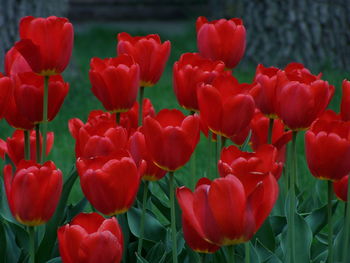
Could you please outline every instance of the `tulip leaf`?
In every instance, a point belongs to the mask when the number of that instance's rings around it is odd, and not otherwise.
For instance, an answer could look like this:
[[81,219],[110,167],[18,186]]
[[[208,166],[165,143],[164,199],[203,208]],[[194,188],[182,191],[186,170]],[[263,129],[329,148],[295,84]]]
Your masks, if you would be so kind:
[[350,262],[350,252],[348,247],[347,257],[347,261],[344,261],[342,257],[343,257],[344,246],[345,238],[345,222],[343,221],[344,222],[343,226],[337,234],[335,238],[333,243],[334,245],[334,262]]
[[274,251],[276,246],[275,237],[271,226],[270,219],[271,218],[267,218],[263,224],[260,228],[258,232],[255,234],[255,238],[259,240],[267,248],[272,251]]
[[64,184],[60,200],[55,213],[51,219],[46,226],[46,231],[42,241],[38,249],[37,254],[37,260],[39,263],[47,261],[50,257],[53,249],[56,242],[57,236],[57,229],[63,222],[65,214],[67,201],[72,188],[78,176],[75,166],[71,170],[70,174]]
[[[306,223],[307,222],[311,229],[314,235],[316,235],[327,223],[327,205],[323,205],[325,206],[319,208],[315,210],[309,215],[305,218]],[[338,202],[334,201],[332,203],[332,212],[334,213],[335,210],[338,204]]]
[[6,220],[2,219],[1,219],[4,235],[2,235],[6,241],[3,243],[1,243],[1,247],[3,244],[7,244],[4,246],[6,250],[5,254],[4,252],[5,258],[4,262],[9,263],[17,263],[19,259],[21,254],[21,250],[18,246],[16,242],[16,237],[14,233]]
[[5,263],[6,261],[6,247],[7,249],[6,240],[6,236],[4,223],[2,222],[2,218],[0,218],[0,251],[0,263]]
[[[165,240],[166,234],[166,230],[162,225],[151,213],[147,212],[146,211],[145,220],[145,224],[144,239],[155,242],[158,242],[162,240]],[[139,230],[141,217],[141,209],[133,207],[127,212],[127,218],[130,229],[131,230],[132,234],[139,238],[140,236]]]
[[77,204],[73,205],[72,204],[67,207],[67,219],[66,221],[70,222],[75,216],[83,211],[88,202],[86,198],[84,196]]
[[17,224],[18,224],[16,220],[13,217],[9,207],[5,190],[4,182],[2,177],[0,177],[0,215],[5,219],[10,222]]
[[151,263],[148,261],[144,258],[136,253],[137,261],[137,263]]
[[161,241],[160,241],[151,248],[148,252],[146,258],[149,262],[160,262],[164,261],[165,257],[166,257],[167,251],[166,251],[164,243]]
[[61,257],[57,257],[55,258],[54,258],[46,262],[47,263],[61,263],[62,262]]

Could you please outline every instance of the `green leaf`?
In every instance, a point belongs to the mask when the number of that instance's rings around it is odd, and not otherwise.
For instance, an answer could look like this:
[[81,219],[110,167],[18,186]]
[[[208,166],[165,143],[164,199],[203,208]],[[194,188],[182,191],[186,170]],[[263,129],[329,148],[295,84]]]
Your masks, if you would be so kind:
[[12,230],[7,223],[3,220],[3,224],[5,232],[6,240],[5,244],[6,244],[5,262],[8,263],[17,263],[19,258],[20,258],[21,253],[21,249],[17,246],[15,238],[16,238],[15,235]]
[[[309,215],[305,218],[306,223],[307,222],[311,229],[313,234],[316,235],[327,223],[327,205],[324,205],[324,206],[315,210]],[[338,202],[334,201],[333,200],[332,207],[333,214],[337,206]]]
[[0,252],[0,263],[5,263],[6,261],[6,251],[7,247],[6,242],[6,236],[4,222],[3,224],[1,217],[0,219]]
[[0,178],[0,216],[4,218],[6,220],[13,223],[18,224],[18,223],[13,217],[9,207],[5,190],[3,178],[1,176]]
[[267,218],[259,230],[255,235],[254,238],[259,240],[262,244],[271,251],[274,251],[276,246],[275,237],[271,226],[270,219],[271,218]]
[[84,196],[77,204],[73,205],[72,204],[67,207],[67,221],[70,222],[75,216],[83,211],[88,202],[86,198]]
[[161,241],[160,241],[151,248],[148,252],[146,258],[149,262],[160,262],[164,261],[165,257],[166,257],[167,251],[166,251],[164,243]]
[[137,263],[151,263],[145,259],[141,256],[136,253],[135,252],[137,259]]
[[57,257],[55,258],[54,258],[46,262],[47,263],[61,263],[62,262],[61,257]]
[[57,237],[57,231],[58,227],[62,224],[65,217],[66,206],[68,198],[70,194],[72,188],[78,176],[75,166],[71,170],[70,174],[64,184],[62,192],[60,201],[53,216],[46,226],[46,231],[42,241],[38,249],[37,254],[37,260],[39,263],[47,261],[51,256]]
[[[144,239],[151,241],[156,242],[156,243],[162,240],[165,240],[166,234],[166,230],[153,215],[148,212],[146,212],[145,219],[145,224]],[[130,230],[133,234],[134,235],[139,238],[140,236],[139,231],[141,216],[141,209],[133,207],[127,212],[127,218],[130,229]]]

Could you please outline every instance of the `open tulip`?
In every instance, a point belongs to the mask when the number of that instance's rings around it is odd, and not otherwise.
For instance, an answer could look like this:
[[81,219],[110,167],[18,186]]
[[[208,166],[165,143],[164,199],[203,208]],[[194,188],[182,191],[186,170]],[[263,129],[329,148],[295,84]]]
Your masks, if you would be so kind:
[[333,182],[333,186],[334,192],[339,199],[345,202],[349,201],[348,200],[347,197],[348,189],[348,185],[349,175],[347,175],[343,177],[338,181]]
[[199,140],[199,128],[200,130],[199,117],[196,115],[186,116],[178,110],[163,109],[154,117],[156,118],[147,117],[144,122],[144,134],[147,147],[153,162],[159,167],[167,171],[174,171],[185,165],[190,158]]
[[4,167],[4,183],[9,206],[13,216],[21,223],[28,226],[34,226],[43,224],[49,220],[55,211],[61,195],[63,181],[61,171],[57,169],[53,162],[49,161],[42,165],[31,161],[22,160],[17,166],[15,174],[13,175],[11,164]]
[[319,75],[317,76],[313,75],[305,68],[301,64],[295,63],[291,63],[284,70],[277,73],[278,89],[276,101],[276,109],[278,117],[292,130],[298,131],[307,129],[315,119],[321,115],[325,110],[330,101],[333,96],[335,88],[326,81],[321,80]]
[[[20,73],[15,76],[14,95],[15,101],[20,114],[33,123],[39,123],[43,121],[43,108],[44,86],[44,77],[36,74],[33,72],[27,72],[23,73]],[[64,81],[61,75],[50,76],[48,87],[48,120],[52,121],[57,114],[68,92],[69,88],[69,84],[64,82]]]
[[199,52],[204,58],[208,58],[215,61],[220,60],[224,62],[227,68],[235,68],[242,58],[244,54],[246,45],[246,31],[242,20],[238,18],[227,19],[221,19],[212,21],[208,21],[205,17],[199,17],[196,22],[197,38],[197,44]]
[[28,16],[21,19],[19,27],[19,31],[21,40],[16,43],[15,47],[21,54],[35,73],[45,76],[56,75],[62,73],[68,65],[72,53],[74,33],[72,24],[65,18],[53,16],[45,18]]
[[342,91],[341,110],[341,116],[344,121],[350,121],[350,81],[349,81],[345,79],[342,83]]
[[141,176],[145,168],[145,163],[143,163],[138,167],[126,151],[120,151],[119,153],[109,156],[90,158],[78,158],[76,163],[82,190],[87,199],[97,210],[106,215],[113,215],[126,212],[134,202],[139,186]]
[[91,58],[89,75],[93,93],[102,103],[106,110],[113,112],[126,112],[133,106],[137,98],[137,94],[139,89],[140,73],[139,65],[134,60],[131,56],[124,54],[114,58],[99,59],[101,58]]
[[118,40],[117,51],[118,55],[127,54],[133,57],[135,61],[139,64],[140,68],[140,77],[141,81],[140,86],[147,87],[155,85],[159,80],[164,70],[167,61],[169,57],[170,53],[171,46],[170,41],[161,42],[159,35],[155,34],[151,34],[146,36],[139,36],[133,37],[126,32],[118,33],[117,40]]
[[[0,145],[1,157],[4,158],[5,152],[16,166],[24,157],[24,130],[15,130],[11,137],[7,138],[6,142],[0,139]],[[30,133],[30,160],[35,161],[36,159],[36,138],[35,131],[31,130]],[[54,140],[54,133],[50,131],[47,135],[46,155],[48,155],[52,148]],[[41,142],[40,146],[42,147],[42,137],[40,137]]]
[[120,126],[116,126],[115,115],[107,112],[99,111],[92,111],[89,115],[88,120],[85,124],[80,120],[76,118],[69,120],[69,128],[70,132],[76,141],[75,150],[77,159],[78,157],[91,158],[101,156],[108,156],[118,152],[121,149],[125,149],[128,141],[128,133],[126,129]]
[[96,213],[92,213],[88,214],[84,213],[80,213],[68,224],[61,227],[57,231],[60,255],[62,259],[63,263],[93,263],[97,262],[102,263],[118,263],[121,261],[123,253],[123,234],[116,218],[114,217],[107,219]]
[[215,78],[211,85],[207,84],[208,85],[203,84],[197,89],[199,107],[201,116],[212,132],[228,138],[240,134],[248,127],[251,120],[254,115],[255,107],[254,100],[251,95],[248,94],[248,90],[249,86],[246,84],[239,84],[235,78],[229,74],[225,74]]
[[225,177],[216,179],[212,181],[206,178],[199,181],[193,194],[190,189],[183,187],[177,189],[177,198],[184,217],[191,221],[191,225],[199,236],[209,242],[218,246],[238,244],[248,241],[260,227],[271,211],[278,196],[278,185],[274,177],[270,174],[260,181],[251,189],[250,193],[246,192],[245,182],[241,182],[238,178],[230,174]]
[[214,78],[223,72],[224,72],[225,64],[220,61],[211,61],[211,60],[202,58],[198,53],[186,53],[181,55],[180,60],[174,63],[173,70],[173,85],[175,94],[180,105],[184,108],[193,111],[197,111],[199,110],[197,98],[197,88],[200,83],[211,84]]
[[313,123],[310,129],[305,133],[305,141],[306,157],[309,169],[312,175],[320,179],[335,181],[339,180],[350,172],[350,123],[342,121],[340,119],[333,111],[327,111],[324,115],[324,119],[323,115]]

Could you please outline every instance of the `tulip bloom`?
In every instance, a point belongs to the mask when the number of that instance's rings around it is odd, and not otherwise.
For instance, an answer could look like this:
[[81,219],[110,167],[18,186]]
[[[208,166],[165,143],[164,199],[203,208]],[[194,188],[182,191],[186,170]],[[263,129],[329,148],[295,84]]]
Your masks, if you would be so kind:
[[215,61],[220,60],[224,62],[227,68],[235,68],[242,58],[244,54],[246,45],[246,31],[242,20],[238,18],[233,18],[228,20],[224,19],[215,20],[210,22],[204,17],[199,17],[196,22],[197,40],[197,44],[200,55],[204,57]]
[[[261,181],[254,185],[249,181],[241,182],[238,178],[230,174],[225,177],[216,179],[212,181],[206,178],[199,181],[193,194],[190,189],[183,187],[177,189],[177,198],[182,211],[182,215],[190,221],[192,226],[199,236],[209,242],[218,246],[238,244],[248,241],[256,233],[270,213],[278,196],[278,185],[273,175],[269,174]],[[246,191],[248,182],[252,185],[250,192]]]
[[30,16],[28,16],[21,19],[19,27],[19,31],[21,40],[16,43],[15,47],[21,54],[34,72],[40,75],[47,76],[56,75],[62,73],[68,65],[72,51],[74,34],[72,25],[67,18],[63,18],[52,16],[45,18],[37,18]]
[[277,87],[277,74],[280,70],[274,67],[264,67],[261,63],[257,67],[255,75],[255,80],[258,84],[250,92],[254,98],[256,106],[263,114],[270,118],[277,118],[276,110],[275,110]]
[[[342,177],[347,175],[350,171],[350,123],[341,121],[339,117],[332,111],[327,111],[324,116],[322,116],[312,124],[311,128],[305,133],[305,142],[306,158],[311,174],[317,178],[334,181],[340,180]],[[333,113],[333,116],[329,113]]]
[[210,130],[218,135],[224,136],[228,138],[240,134],[248,127],[251,120],[254,115],[255,105],[252,96],[247,93],[249,86],[246,84],[239,84],[235,78],[229,74],[225,74],[215,78],[211,85],[202,84],[198,90],[198,100],[201,117],[208,126]]
[[133,37],[127,33],[123,32],[118,34],[117,38],[118,42],[117,49],[117,55],[127,54],[133,57],[136,62],[140,67],[140,77],[141,81],[140,86],[143,87],[147,87],[155,85],[159,80],[164,70],[167,61],[169,57],[170,53],[171,46],[170,41],[161,42],[159,35],[155,34],[151,34],[146,36],[139,36]]
[[146,145],[145,138],[142,132],[138,131],[137,131],[132,135],[130,136],[128,145],[128,149],[132,157],[137,165],[138,165],[144,160],[147,164],[147,168],[142,175],[142,179],[150,181],[155,181],[160,179],[164,177],[166,173],[167,172],[163,170],[154,164],[151,157]]
[[336,195],[338,199],[342,200],[342,201],[346,202],[348,201],[347,197],[348,191],[348,185],[349,175],[347,175],[343,177],[338,181],[333,182],[333,188]]
[[[7,138],[6,142],[0,139],[0,146],[1,156],[4,160],[4,154],[6,153],[14,164],[17,166],[20,161],[24,158],[24,130],[15,130],[11,137]],[[30,160],[35,161],[36,159],[36,136],[35,131],[31,130],[30,133]],[[54,140],[54,132],[48,132],[47,134],[46,155],[48,155],[52,148]],[[40,137],[40,141],[41,141],[40,145],[42,148],[42,137]]]
[[214,62],[208,59],[204,59],[197,53],[186,53],[180,56],[179,61],[175,62],[173,69],[173,81],[174,91],[178,101],[181,106],[186,109],[193,111],[197,111],[199,110],[197,98],[197,88],[199,83],[211,84],[214,78],[220,74],[224,72],[225,64],[219,60]]
[[125,149],[128,141],[128,133],[126,129],[116,125],[115,115],[99,111],[91,111],[88,120],[85,124],[79,119],[75,118],[69,120],[69,129],[71,134],[76,141],[75,150],[77,159],[79,157],[90,158],[102,156],[108,156],[112,154],[117,153],[122,149]]
[[349,121],[350,119],[350,81],[346,80],[343,80],[342,85],[342,91],[341,110],[341,116],[344,121]]
[[13,216],[21,223],[28,226],[35,226],[43,224],[49,220],[54,213],[60,198],[63,183],[61,171],[56,167],[52,161],[48,161],[42,165],[31,161],[22,160],[16,168],[16,172],[13,176],[12,171],[12,166],[7,164],[4,168],[4,183],[9,206]]
[[[32,72],[18,73],[15,78],[15,89],[14,96],[17,107],[22,116],[23,116],[31,122],[36,124],[43,121],[43,107],[44,85],[44,77],[36,74]],[[48,121],[52,121],[57,114],[68,92],[69,88],[69,84],[64,82],[63,78],[60,75],[50,76],[48,90]]]
[[9,101],[13,92],[13,87],[11,79],[8,77],[7,77],[0,73],[0,118],[3,118],[8,107],[9,103]]
[[145,168],[145,163],[142,163],[138,168],[133,160],[126,151],[120,151],[119,153],[108,157],[84,158],[78,158],[76,164],[80,180],[82,190],[88,201],[100,212],[106,215],[111,215],[120,214],[126,212],[134,202],[139,186],[141,175]]
[[96,213],[85,214],[85,213],[81,213],[74,217],[70,224],[67,224],[59,228],[57,232],[60,255],[64,263],[92,263],[96,262],[105,263],[118,263],[121,261],[123,252],[123,236],[120,225],[115,217],[107,219]]
[[143,130],[147,147],[153,162],[159,167],[167,171],[174,171],[185,165],[190,158],[199,140],[199,117],[196,115],[186,116],[178,110],[173,110],[163,109],[154,117],[156,118],[147,117],[144,122],[144,130]]
[[278,86],[279,84],[276,102],[276,109],[278,117],[292,130],[298,131],[307,129],[315,119],[321,115],[325,110],[330,101],[333,96],[335,88],[326,81],[320,80],[320,75],[316,76],[312,74],[300,64],[296,63],[292,63],[288,65],[284,71],[279,71],[277,75]]
[[15,47],[13,47],[6,53],[5,58],[5,74],[13,78],[16,74],[26,72],[32,72],[32,70],[23,56],[18,51]]
[[136,100],[139,87],[140,77],[140,70],[139,65],[135,62],[131,56],[124,54],[114,58],[99,59],[101,58],[91,58],[89,74],[93,94],[98,98],[105,108],[107,110],[113,112],[126,112],[133,106]]

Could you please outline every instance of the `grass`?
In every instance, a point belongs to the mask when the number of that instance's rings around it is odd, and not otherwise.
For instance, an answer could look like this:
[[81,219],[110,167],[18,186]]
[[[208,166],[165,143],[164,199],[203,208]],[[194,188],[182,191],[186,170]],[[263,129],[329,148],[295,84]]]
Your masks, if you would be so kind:
[[[80,27],[76,25],[75,43],[72,60],[69,67],[64,74],[65,79],[70,83],[70,91],[58,115],[49,125],[49,130],[55,131],[55,142],[50,157],[63,172],[66,176],[75,161],[74,146],[75,142],[69,133],[67,124],[69,119],[74,118],[79,118],[86,121],[89,112],[94,109],[103,109],[102,105],[92,94],[88,76],[89,62],[92,57],[112,57],[116,55],[116,35],[120,32],[127,31],[133,35],[143,35],[153,33],[159,33],[162,40],[170,39],[172,46],[171,55],[164,73],[158,84],[154,87],[145,89],[145,96],[151,99],[154,106],[157,111],[164,108],[176,108],[180,109],[172,88],[172,65],[180,56],[183,52],[196,52],[196,41],[194,25],[194,21],[182,24],[182,30],[168,30],[160,28],[150,29],[133,27],[125,29],[117,25],[108,26],[100,25]],[[349,78],[349,74],[342,71],[331,69],[324,69],[324,78],[336,86],[336,93],[329,107],[338,111],[341,97],[341,82],[345,77]],[[201,177],[206,169],[207,161],[206,153],[207,141],[202,138],[201,142],[196,150],[197,154],[197,167],[196,178]],[[242,82],[250,82],[254,76],[255,66],[239,66],[234,73],[237,78]],[[307,172],[303,155],[303,137],[299,136],[299,158],[302,163],[303,171]],[[2,138],[4,139],[12,133],[12,128],[9,128],[5,121],[1,121]],[[178,177],[185,177],[184,182],[189,184],[189,165],[188,165],[178,173]],[[74,188],[73,194],[71,200],[74,202],[81,198],[81,191],[78,183]],[[309,180],[306,180],[307,185],[315,184]]]

